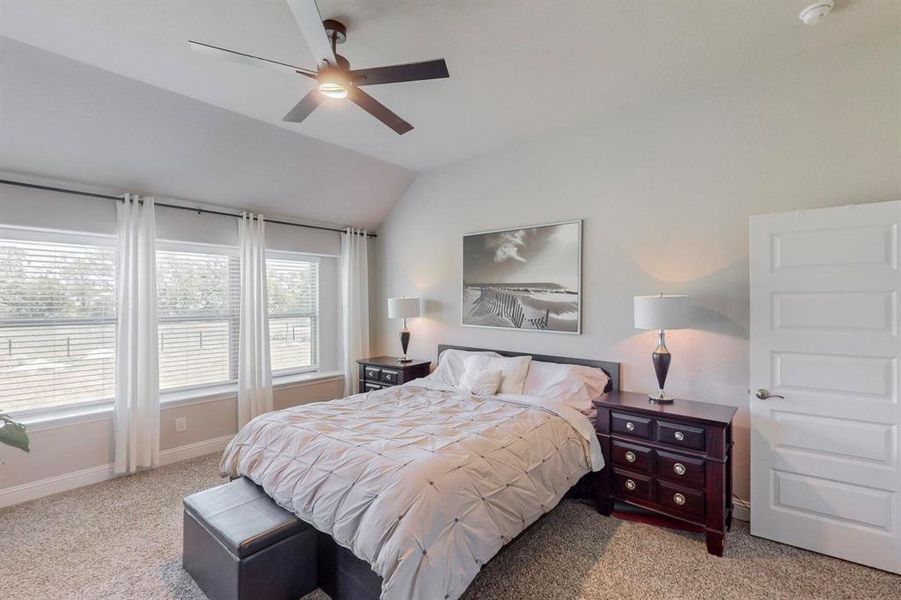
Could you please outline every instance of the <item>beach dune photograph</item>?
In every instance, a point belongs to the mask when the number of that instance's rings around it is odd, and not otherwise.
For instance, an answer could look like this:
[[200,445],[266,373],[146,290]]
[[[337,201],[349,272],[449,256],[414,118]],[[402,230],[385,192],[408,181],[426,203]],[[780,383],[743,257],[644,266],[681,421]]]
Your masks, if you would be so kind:
[[466,326],[491,327],[553,332],[580,333],[581,289],[581,220],[562,223],[524,227],[463,235],[462,325]]

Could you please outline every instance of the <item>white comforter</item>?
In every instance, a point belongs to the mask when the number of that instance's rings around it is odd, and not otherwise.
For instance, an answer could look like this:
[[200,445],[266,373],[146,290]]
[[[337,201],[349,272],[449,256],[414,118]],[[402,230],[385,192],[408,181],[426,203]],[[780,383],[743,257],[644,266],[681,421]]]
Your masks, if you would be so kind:
[[279,504],[348,548],[383,578],[382,599],[424,599],[459,598],[483,565],[522,530],[554,507],[583,474],[603,467],[600,449],[589,420],[575,410],[561,405],[549,409],[532,404],[535,400],[524,396],[479,398],[439,384],[420,384],[395,387],[323,403],[310,404],[260,416],[246,425],[228,445],[219,468],[224,476],[250,478]]

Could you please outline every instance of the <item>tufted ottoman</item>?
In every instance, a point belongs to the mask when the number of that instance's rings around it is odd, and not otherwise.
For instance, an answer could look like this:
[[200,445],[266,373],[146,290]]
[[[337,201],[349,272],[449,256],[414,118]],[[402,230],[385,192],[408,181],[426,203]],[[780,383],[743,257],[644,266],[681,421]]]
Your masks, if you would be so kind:
[[277,505],[250,480],[242,478],[226,484],[194,494],[184,499],[184,529],[183,566],[211,600],[242,600],[257,598],[294,600],[317,588],[317,535],[314,529]]

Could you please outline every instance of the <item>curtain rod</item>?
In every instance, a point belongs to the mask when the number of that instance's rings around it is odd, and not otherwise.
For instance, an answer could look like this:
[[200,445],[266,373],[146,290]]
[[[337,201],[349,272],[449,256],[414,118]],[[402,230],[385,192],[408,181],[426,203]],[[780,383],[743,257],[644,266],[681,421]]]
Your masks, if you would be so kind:
[[[76,195],[113,200],[120,202],[125,200],[121,197],[117,196],[42,185],[10,180],[0,179],[0,184],[65,193]],[[156,202],[155,206],[208,214],[238,218],[243,215],[232,213],[199,208]],[[282,225],[345,233],[345,230],[337,228],[289,222],[285,221],[265,219],[266,222]],[[374,238],[378,235],[374,233],[366,233],[367,237]]]

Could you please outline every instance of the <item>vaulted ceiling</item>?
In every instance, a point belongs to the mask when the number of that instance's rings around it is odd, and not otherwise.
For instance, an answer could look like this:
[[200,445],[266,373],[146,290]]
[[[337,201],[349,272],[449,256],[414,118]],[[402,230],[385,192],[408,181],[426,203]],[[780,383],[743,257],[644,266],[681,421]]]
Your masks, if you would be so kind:
[[[310,79],[219,61],[191,52],[185,41],[192,39],[310,68],[314,62],[287,5],[281,0],[196,2],[122,0],[115,2],[1,0],[0,7],[2,90],[0,100],[0,168],[26,165],[47,148],[47,160],[92,176],[90,160],[72,154],[79,140],[60,141],[63,136],[87,134],[107,121],[136,135],[166,128],[190,136],[185,148],[171,148],[186,181],[169,186],[182,195],[203,194],[205,200],[272,197],[279,189],[292,200],[274,204],[282,214],[367,225],[378,223],[415,174],[557,131],[587,125],[628,107],[664,101],[669,95],[716,88],[751,72],[758,73],[790,61],[810,60],[818,51],[896,32],[901,26],[901,2],[837,0],[834,12],[820,25],[806,28],[796,16],[809,0],[767,2],[669,1],[416,1],[318,0],[323,18],[337,18],[347,25],[348,41],[338,49],[357,68],[445,57],[451,78],[371,87],[366,90],[416,127],[400,137],[346,101],[329,101],[301,124],[281,122],[283,115],[313,86]],[[149,99],[135,110],[100,101],[99,89]],[[203,184],[188,185],[193,161],[199,162]],[[217,170],[232,189],[208,181]],[[227,157],[203,156],[203,138],[213,142],[206,151]],[[154,179],[166,170],[163,164],[145,178]],[[40,132],[57,133],[56,140],[41,140]],[[93,101],[106,112],[91,116]],[[107,144],[115,133],[98,133]],[[154,109],[156,97],[169,112]],[[248,141],[244,149],[233,147],[241,138]],[[55,156],[51,145],[64,147]]]
[[[375,228],[383,220],[416,174],[412,171],[189,98],[5,38],[0,38],[0,174],[9,179],[9,171],[99,186],[112,189],[253,210],[270,217],[282,216],[314,222]],[[3,195],[15,192],[8,186],[0,186],[0,223]]]
[[318,0],[323,18],[337,18],[348,25],[348,41],[338,49],[358,68],[446,57],[451,79],[370,87],[369,92],[417,127],[409,135],[397,136],[349,102],[330,102],[302,124],[282,123],[281,118],[312,86],[312,80],[214,60],[189,51],[187,38],[303,66],[315,64],[287,5],[282,0],[197,2],[121,0],[117,2],[45,1],[38,2],[3,1],[0,34],[135,79],[311,137],[342,146],[413,170],[424,170],[464,159],[551,131],[589,122],[597,115],[692,87],[716,85],[718,79],[739,76],[743,70],[767,68],[823,48],[898,29],[901,20],[901,2],[838,1],[835,11],[821,25],[805,27],[796,16],[809,0],[767,2],[646,0],[641,2],[540,1],[424,1]]

